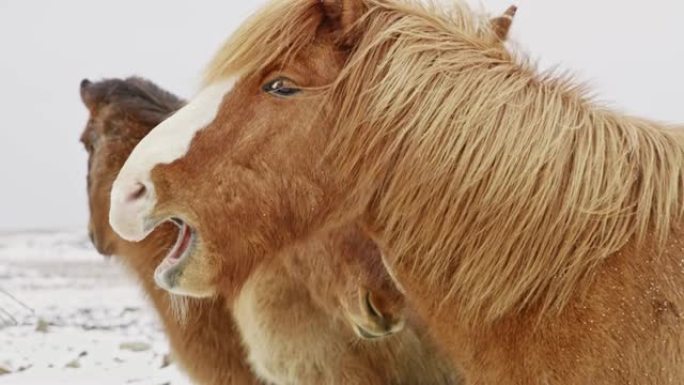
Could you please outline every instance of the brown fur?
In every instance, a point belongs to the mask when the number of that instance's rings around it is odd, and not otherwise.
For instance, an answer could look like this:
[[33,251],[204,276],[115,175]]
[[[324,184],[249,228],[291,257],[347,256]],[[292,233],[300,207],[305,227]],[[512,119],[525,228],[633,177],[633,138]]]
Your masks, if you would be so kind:
[[[203,242],[188,271],[220,266],[220,270],[204,269],[199,279],[239,277],[260,260],[270,260],[280,249],[323,230],[360,217],[387,254],[387,263],[412,304],[472,384],[684,384],[684,328],[680,315],[684,302],[681,230],[684,154],[681,135],[651,121],[623,116],[591,102],[569,81],[538,73],[505,50],[483,20],[461,4],[448,11],[390,0],[276,1],[245,24],[216,56],[207,75],[208,83],[229,76],[240,76],[240,82],[224,100],[218,118],[196,136],[186,157],[152,172],[159,199],[156,211],[161,215],[184,214],[200,232]],[[262,84],[283,75],[303,90],[302,94],[285,100],[260,92]]]
[[[435,350],[416,322],[412,321],[402,330],[396,326],[404,319],[403,296],[398,293],[382,266],[370,266],[381,263],[376,246],[363,237],[355,228],[344,231],[335,231],[325,242],[310,241],[287,250],[269,262],[258,264],[239,290],[233,307],[237,323],[249,352],[249,359],[256,372],[267,381],[277,384],[342,384],[346,385],[397,384],[460,384],[456,373]],[[355,332],[366,331],[366,338],[374,337],[373,341],[360,340]],[[365,301],[368,295],[372,297],[373,307],[380,315],[374,314]],[[358,256],[367,257],[359,261]]]
[[113,180],[133,148],[151,129],[185,103],[147,81],[137,78],[130,78],[126,80],[108,80],[96,83],[84,81],[81,88],[82,97],[91,114],[81,139],[89,153],[88,186],[91,238],[99,251],[105,255],[114,255],[135,275],[160,317],[172,348],[175,359],[196,383],[218,385],[259,384],[247,365],[239,336],[234,328],[231,315],[222,300],[184,300],[186,318],[181,322],[174,308],[177,299],[157,287],[153,280],[153,272],[175,240],[177,231],[173,226],[167,225],[158,229],[142,242],[132,243],[124,241],[113,232],[108,222],[109,196]]
[[[384,270],[376,246],[354,227],[333,232],[324,242],[310,242],[295,246],[273,262],[259,266],[249,277],[230,305],[247,351],[246,359],[261,378],[273,384],[454,384],[458,382],[456,374],[439,356],[413,321],[407,329],[396,335],[405,321],[404,300]],[[205,301],[190,299],[180,306],[181,313],[188,314],[190,324],[183,330],[168,309],[168,298],[160,293],[151,280],[153,272],[175,237],[175,231],[167,227],[157,230],[141,244],[129,244],[119,239],[110,229],[105,216],[112,179],[135,144],[159,121],[143,119],[151,101],[136,99],[136,93],[152,91],[174,103],[163,103],[157,118],[163,118],[181,103],[148,83],[137,79],[124,81],[108,81],[87,86],[84,99],[90,107],[92,118],[83,136],[85,145],[91,153],[90,189],[94,241],[103,252],[120,254],[142,281],[164,319],[172,341],[182,335],[188,346],[196,348],[211,342],[202,356],[179,354],[186,364],[206,360],[209,367],[213,355],[242,365],[242,350],[235,344],[230,315],[220,299],[205,304],[214,316],[208,317],[198,305]],[[366,337],[385,338],[372,342],[360,341],[353,330],[366,332]],[[212,341],[195,337],[195,332],[215,333]],[[227,378],[221,367],[213,367],[215,378]],[[106,93],[97,104],[88,98],[101,93]],[[151,250],[158,258],[142,257]],[[104,163],[103,159],[113,158],[121,161]],[[326,255],[323,259],[311,258]]]

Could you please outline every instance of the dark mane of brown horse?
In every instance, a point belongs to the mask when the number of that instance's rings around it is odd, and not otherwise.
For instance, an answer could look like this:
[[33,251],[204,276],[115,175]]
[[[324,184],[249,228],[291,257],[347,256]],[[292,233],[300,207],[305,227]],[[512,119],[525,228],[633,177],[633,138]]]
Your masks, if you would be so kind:
[[108,105],[133,118],[140,123],[151,129],[185,104],[185,101],[173,94],[161,88],[154,83],[146,79],[138,77],[130,77],[124,80],[118,79],[108,79],[92,83],[87,80],[83,81],[81,87],[89,90],[84,96],[86,104],[97,108],[103,105]]

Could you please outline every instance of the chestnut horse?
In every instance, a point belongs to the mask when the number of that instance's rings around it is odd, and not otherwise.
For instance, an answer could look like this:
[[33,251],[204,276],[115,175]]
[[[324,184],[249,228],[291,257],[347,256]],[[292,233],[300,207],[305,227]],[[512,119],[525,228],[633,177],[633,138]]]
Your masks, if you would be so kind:
[[[457,384],[456,373],[429,346],[424,337],[411,323],[399,334],[405,323],[404,300],[385,271],[375,245],[352,226],[327,236],[327,242],[311,242],[293,247],[274,263],[262,266],[249,277],[234,304],[229,303],[237,322],[232,324],[231,312],[221,299],[214,301],[189,299],[183,312],[189,322],[180,325],[169,309],[170,297],[154,287],[152,278],[157,265],[156,279],[161,286],[168,287],[173,277],[173,257],[161,263],[165,255],[175,253],[182,244],[184,232],[166,226],[155,231],[139,244],[128,243],[115,235],[104,218],[109,206],[109,194],[114,176],[133,147],[159,121],[180,107],[181,101],[144,80],[133,78],[81,84],[83,98],[92,115],[82,139],[90,155],[88,180],[91,212],[91,232],[94,243],[103,254],[117,254],[138,276],[161,316],[179,359],[200,383],[254,383],[245,367],[247,361],[260,377],[273,384]],[[247,354],[235,343],[237,332],[241,335]],[[387,338],[372,343],[359,341],[354,332],[366,339]],[[174,238],[181,239],[172,247]]]
[[159,126],[136,147],[113,186],[110,223],[126,239],[140,239],[169,218],[179,218],[190,230],[193,241],[185,250],[183,271],[190,281],[227,287],[257,263],[278,256],[277,251],[345,223],[360,221],[384,251],[385,262],[409,301],[470,384],[644,384],[684,384],[684,279],[682,218],[684,191],[684,139],[680,132],[648,120],[626,116],[593,102],[570,80],[540,72],[504,49],[482,18],[458,2],[447,10],[396,0],[284,0],[271,3],[242,27],[216,56],[207,73],[207,87],[188,106]]
[[114,79],[93,83],[86,80],[81,83],[81,98],[91,114],[81,140],[88,152],[88,192],[90,212],[89,228],[91,240],[100,253],[107,256],[114,255],[135,275],[160,317],[174,354],[174,358],[197,384],[230,385],[259,384],[246,361],[246,356],[229,310],[222,299],[183,301],[184,314],[182,321],[176,311],[178,299],[157,287],[153,279],[154,270],[163,259],[177,237],[177,231],[173,225],[162,226],[140,243],[127,242],[115,234],[108,223],[109,199],[112,183],[124,162],[137,143],[156,125],[184,105],[183,101],[148,81],[138,78],[131,78],[124,80]]

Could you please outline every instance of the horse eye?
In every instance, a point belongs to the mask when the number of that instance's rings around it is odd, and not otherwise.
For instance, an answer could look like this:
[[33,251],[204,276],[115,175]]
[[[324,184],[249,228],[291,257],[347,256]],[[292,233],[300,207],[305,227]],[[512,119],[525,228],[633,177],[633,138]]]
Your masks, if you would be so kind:
[[280,97],[289,97],[297,94],[302,91],[290,80],[285,78],[278,78],[265,84],[262,88],[263,91],[272,95]]

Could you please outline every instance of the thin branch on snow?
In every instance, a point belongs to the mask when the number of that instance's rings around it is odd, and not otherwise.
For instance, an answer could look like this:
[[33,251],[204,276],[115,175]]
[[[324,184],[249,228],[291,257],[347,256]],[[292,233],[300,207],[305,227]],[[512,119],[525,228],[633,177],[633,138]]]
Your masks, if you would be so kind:
[[34,309],[33,309],[29,306],[8,292],[0,288],[0,294],[2,294],[10,298],[13,302],[17,304],[21,307],[33,314],[35,313]]
[[[18,321],[14,314],[13,315],[12,309],[20,308],[19,312],[20,311],[27,311],[34,315],[35,311],[27,305],[8,292],[1,288],[0,289],[0,327],[14,326],[18,325]],[[7,299],[9,299],[9,305],[7,305]],[[5,299],[3,302],[3,296]]]
[[16,318],[10,313],[1,307],[0,308],[0,328],[8,326],[14,326],[18,325],[18,322]]

